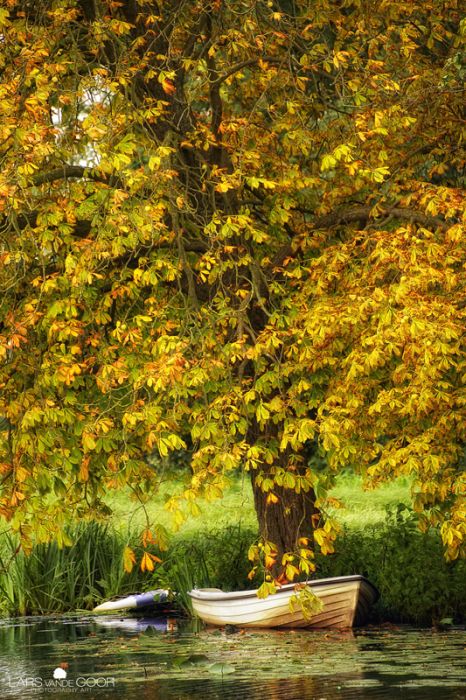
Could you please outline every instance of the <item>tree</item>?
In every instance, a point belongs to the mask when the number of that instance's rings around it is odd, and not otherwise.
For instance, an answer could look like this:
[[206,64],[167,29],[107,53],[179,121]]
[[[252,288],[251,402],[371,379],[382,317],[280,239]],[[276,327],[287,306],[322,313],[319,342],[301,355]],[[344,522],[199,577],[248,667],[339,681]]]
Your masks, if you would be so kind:
[[[462,148],[462,44],[465,26],[455,0],[421,2],[213,0],[209,1],[8,0],[0,11],[2,81],[0,107],[1,313],[0,331],[1,499],[0,512],[28,543],[31,537],[61,536],[69,514],[99,513],[103,492],[129,484],[138,495],[156,489],[158,477],[145,458],[154,448],[163,456],[183,446],[187,432],[193,441],[192,480],[185,493],[168,504],[180,518],[183,508],[197,510],[197,496],[219,497],[229,472],[240,466],[250,472],[268,566],[289,578],[312,570],[312,542],[331,553],[337,525],[325,516],[333,474],[352,464],[371,486],[405,473],[414,477],[413,500],[422,525],[439,524],[450,559],[464,548],[465,338],[464,152]],[[316,454],[325,453],[328,468],[314,469]]]

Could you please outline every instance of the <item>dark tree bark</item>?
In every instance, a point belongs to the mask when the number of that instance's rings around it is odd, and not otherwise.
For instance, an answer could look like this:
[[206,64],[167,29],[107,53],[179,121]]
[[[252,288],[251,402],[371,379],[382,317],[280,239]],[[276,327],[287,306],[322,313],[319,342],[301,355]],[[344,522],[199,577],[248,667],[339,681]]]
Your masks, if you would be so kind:
[[278,553],[277,561],[280,565],[282,553],[296,551],[299,538],[306,537],[312,541],[313,531],[313,516],[318,515],[318,510],[315,506],[315,495],[313,491],[297,493],[292,489],[275,486],[273,492],[278,499],[277,503],[267,503],[268,494],[263,491],[255,482],[256,474],[251,475],[256,514],[258,519],[260,535],[263,539],[271,542],[277,547]]

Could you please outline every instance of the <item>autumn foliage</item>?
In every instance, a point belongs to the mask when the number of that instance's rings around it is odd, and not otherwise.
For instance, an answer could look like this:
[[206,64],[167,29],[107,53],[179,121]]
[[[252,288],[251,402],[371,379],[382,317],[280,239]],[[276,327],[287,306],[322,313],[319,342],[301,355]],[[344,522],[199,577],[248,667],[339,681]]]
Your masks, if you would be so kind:
[[[6,0],[0,9],[0,417],[0,514],[28,541],[61,535],[69,517],[101,513],[103,493],[129,485],[142,498],[157,488],[159,477],[146,459],[155,449],[163,457],[193,441],[192,480],[184,494],[168,503],[178,521],[186,510],[196,511],[198,496],[219,497],[233,469],[250,471],[264,544],[250,552],[270,569],[285,568],[287,578],[312,571],[312,543],[332,553],[337,524],[326,516],[328,489],[337,471],[350,466],[362,473],[369,487],[405,474],[413,478],[413,502],[422,527],[439,526],[450,560],[463,552],[466,539],[465,461],[466,423],[464,169],[464,24],[457,0],[340,0],[218,0],[214,1]],[[146,554],[142,565],[151,570],[155,562]]]

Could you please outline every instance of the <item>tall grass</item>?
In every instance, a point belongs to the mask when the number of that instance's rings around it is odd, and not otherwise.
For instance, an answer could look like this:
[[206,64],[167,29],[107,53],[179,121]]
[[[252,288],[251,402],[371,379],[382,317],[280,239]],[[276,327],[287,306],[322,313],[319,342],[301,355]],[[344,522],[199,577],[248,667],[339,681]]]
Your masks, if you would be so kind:
[[173,542],[166,555],[162,564],[154,573],[154,583],[156,587],[168,588],[177,592],[177,601],[188,614],[192,612],[191,600],[187,594],[192,588],[212,587],[221,588],[226,591],[243,590],[251,586],[247,576],[251,566],[247,556],[248,547],[257,537],[256,529],[245,528],[238,524],[191,534]]
[[0,610],[8,614],[39,614],[91,608],[103,599],[130,592],[149,583],[150,576],[141,572],[135,567],[130,575],[124,572],[123,561],[123,551],[131,539],[130,535],[124,536],[109,525],[91,522],[78,524],[69,534],[74,543],[69,547],[59,548],[56,542],[36,545],[28,556],[21,551],[15,555],[17,544],[13,538],[5,534],[0,545]]

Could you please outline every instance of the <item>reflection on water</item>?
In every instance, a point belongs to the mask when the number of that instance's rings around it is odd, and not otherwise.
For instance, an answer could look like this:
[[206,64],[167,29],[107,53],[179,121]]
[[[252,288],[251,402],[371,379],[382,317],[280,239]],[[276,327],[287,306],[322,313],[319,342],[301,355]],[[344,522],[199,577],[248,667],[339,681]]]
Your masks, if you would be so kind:
[[[405,628],[369,629],[353,632],[289,630],[285,631],[240,630],[231,634],[218,630],[206,630],[184,622],[160,618],[126,618],[111,616],[79,618],[27,618],[0,622],[0,698],[81,697],[101,700],[124,698],[130,700],[215,699],[282,700],[313,699],[317,700],[391,698],[422,700],[466,700],[466,632],[458,629],[443,633]],[[54,680],[53,675],[56,668],[64,678]]]

